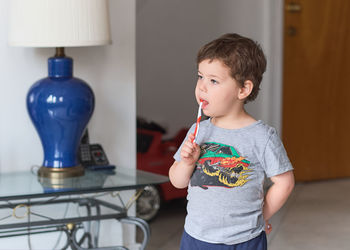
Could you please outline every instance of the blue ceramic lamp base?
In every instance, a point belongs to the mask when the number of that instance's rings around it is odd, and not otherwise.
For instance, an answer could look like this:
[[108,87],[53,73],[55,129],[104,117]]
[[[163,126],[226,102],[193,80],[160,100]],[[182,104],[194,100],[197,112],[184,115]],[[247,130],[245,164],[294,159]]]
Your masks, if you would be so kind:
[[27,96],[27,108],[31,119],[40,137],[44,153],[44,158],[42,166],[38,172],[38,176],[56,179],[76,176],[80,176],[84,174],[84,168],[80,165],[77,154],[81,137],[92,115],[94,108],[94,95],[92,89],[83,80],[73,77],[73,61],[70,57],[65,57],[64,52],[60,54],[48,59],[49,76],[36,82],[30,89]]

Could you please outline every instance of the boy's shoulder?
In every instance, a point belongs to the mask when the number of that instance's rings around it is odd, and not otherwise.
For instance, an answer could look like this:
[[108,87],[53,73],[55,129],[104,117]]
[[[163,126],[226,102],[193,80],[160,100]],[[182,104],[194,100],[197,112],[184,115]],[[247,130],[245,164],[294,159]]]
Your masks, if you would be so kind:
[[273,136],[271,135],[277,134],[277,130],[273,127],[267,124],[261,120],[258,120],[256,123],[257,126],[253,126],[252,130],[259,134],[264,135],[268,137]]
[[274,140],[279,140],[279,136],[277,130],[273,127],[267,124],[261,120],[260,120],[256,122],[256,126],[252,126],[251,130],[249,132],[250,137],[258,144],[266,145],[269,141]]

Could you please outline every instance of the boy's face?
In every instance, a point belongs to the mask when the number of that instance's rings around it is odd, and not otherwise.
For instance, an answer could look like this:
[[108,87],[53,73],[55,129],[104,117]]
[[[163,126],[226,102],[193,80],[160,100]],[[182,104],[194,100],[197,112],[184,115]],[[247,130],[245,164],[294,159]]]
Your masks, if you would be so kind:
[[202,108],[205,115],[211,117],[224,117],[228,116],[234,112],[242,105],[243,101],[239,98],[239,94],[241,89],[238,83],[235,79],[231,77],[230,70],[228,67],[219,60],[216,59],[210,62],[211,60],[207,59],[198,64],[198,78],[195,93],[198,104],[201,98],[203,101]]

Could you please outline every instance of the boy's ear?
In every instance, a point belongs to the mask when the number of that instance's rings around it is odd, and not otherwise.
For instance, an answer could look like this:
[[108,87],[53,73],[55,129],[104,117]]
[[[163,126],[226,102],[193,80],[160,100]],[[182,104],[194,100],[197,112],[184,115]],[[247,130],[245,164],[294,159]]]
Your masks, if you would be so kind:
[[243,87],[241,87],[238,95],[238,98],[242,100],[248,97],[251,93],[253,89],[253,85],[254,86],[252,81],[250,80],[246,80],[243,85]]

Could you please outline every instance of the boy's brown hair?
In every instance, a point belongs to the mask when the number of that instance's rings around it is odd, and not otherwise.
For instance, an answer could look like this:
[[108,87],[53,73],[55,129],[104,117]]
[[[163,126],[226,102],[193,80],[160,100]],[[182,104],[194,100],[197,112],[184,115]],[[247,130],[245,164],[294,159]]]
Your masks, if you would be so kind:
[[266,59],[260,45],[250,39],[234,33],[228,33],[210,42],[202,47],[197,54],[197,66],[204,60],[209,59],[211,62],[215,59],[222,61],[225,65],[229,67],[231,72],[231,76],[243,87],[245,81],[248,80],[252,81],[253,87],[251,94],[246,98],[245,103],[252,101],[256,98],[260,89],[259,87],[262,79],[262,76],[266,69]]

